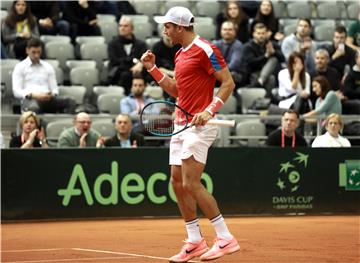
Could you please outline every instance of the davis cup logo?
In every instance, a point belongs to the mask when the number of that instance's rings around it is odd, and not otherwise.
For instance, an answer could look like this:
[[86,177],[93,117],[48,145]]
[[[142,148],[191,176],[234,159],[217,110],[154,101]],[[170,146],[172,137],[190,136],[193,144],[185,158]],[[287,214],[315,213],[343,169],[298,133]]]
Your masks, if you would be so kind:
[[300,187],[301,176],[300,171],[304,170],[307,166],[309,154],[304,154],[300,152],[296,152],[296,157],[286,162],[280,163],[280,168],[278,176],[276,185],[280,190],[285,192],[292,193],[296,192]]
[[341,187],[345,187],[345,190],[354,191],[360,191],[360,160],[345,160],[345,163],[340,163],[339,166],[339,186]]

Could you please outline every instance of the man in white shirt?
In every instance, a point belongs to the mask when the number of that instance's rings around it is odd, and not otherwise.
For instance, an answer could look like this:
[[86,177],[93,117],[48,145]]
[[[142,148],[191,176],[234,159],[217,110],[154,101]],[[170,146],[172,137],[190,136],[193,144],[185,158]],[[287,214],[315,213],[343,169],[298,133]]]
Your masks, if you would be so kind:
[[59,93],[54,69],[50,64],[40,59],[42,51],[42,42],[38,39],[34,38],[30,40],[29,39],[26,50],[28,57],[15,66],[12,76],[13,92],[15,97],[21,100],[21,107],[22,111],[32,111],[38,113],[55,113],[59,112],[70,113],[74,113],[76,104],[74,100],[69,98],[59,98],[57,93]]

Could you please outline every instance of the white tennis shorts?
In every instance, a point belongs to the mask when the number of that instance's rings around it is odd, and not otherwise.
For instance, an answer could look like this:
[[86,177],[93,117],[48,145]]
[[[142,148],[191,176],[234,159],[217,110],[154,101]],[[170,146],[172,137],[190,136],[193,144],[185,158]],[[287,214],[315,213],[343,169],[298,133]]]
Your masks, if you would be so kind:
[[[216,138],[218,130],[217,126],[213,125],[204,125],[206,126],[193,127],[189,128],[171,137],[170,146],[169,165],[182,165],[182,160],[187,159],[192,156],[194,156],[195,160],[201,163],[206,164],[208,150]],[[175,130],[181,130],[184,126],[175,125]]]

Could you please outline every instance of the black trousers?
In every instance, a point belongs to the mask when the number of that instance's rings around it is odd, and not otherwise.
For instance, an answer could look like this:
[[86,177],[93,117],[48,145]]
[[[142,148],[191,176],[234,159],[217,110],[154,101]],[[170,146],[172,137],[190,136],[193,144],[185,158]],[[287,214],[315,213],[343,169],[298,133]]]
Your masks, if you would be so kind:
[[21,107],[22,111],[32,111],[36,113],[66,113],[73,114],[75,113],[76,103],[74,100],[70,98],[54,97],[54,98],[48,101],[38,101],[34,99],[23,99]]

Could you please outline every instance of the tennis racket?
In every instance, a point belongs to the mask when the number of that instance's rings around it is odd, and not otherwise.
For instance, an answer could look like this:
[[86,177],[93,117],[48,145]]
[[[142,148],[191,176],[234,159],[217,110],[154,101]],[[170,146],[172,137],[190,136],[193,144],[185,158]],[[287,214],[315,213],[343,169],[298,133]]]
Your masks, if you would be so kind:
[[[151,134],[158,136],[166,137],[174,135],[179,133],[193,126],[190,121],[192,114],[186,111],[176,104],[168,101],[164,101],[160,100],[147,104],[142,110],[140,114],[140,122],[147,131]],[[175,124],[174,122],[176,117],[175,110],[182,112],[185,117],[184,128],[175,131]],[[213,119],[215,120],[210,120],[206,123],[210,125],[215,125],[233,127],[235,126],[235,120],[217,120]]]

